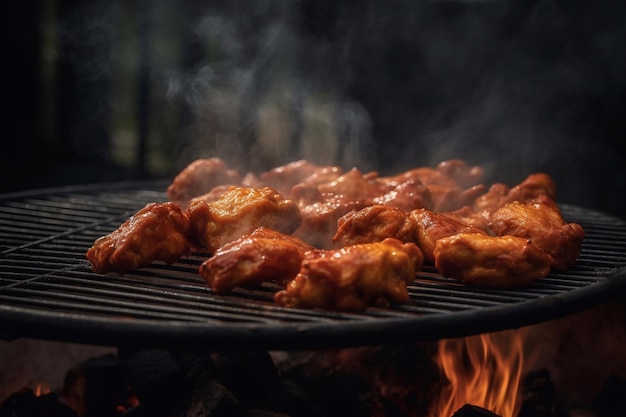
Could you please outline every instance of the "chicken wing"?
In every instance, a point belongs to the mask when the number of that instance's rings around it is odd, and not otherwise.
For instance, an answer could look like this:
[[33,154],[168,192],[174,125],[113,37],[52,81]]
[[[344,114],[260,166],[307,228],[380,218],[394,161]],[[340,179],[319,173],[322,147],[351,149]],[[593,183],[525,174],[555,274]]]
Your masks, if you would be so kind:
[[301,225],[302,219],[300,212],[295,202],[284,198],[270,187],[257,188],[237,187],[232,187],[213,202],[194,201],[187,210],[191,231],[190,237],[194,244],[211,252],[215,252],[218,248],[253,231],[260,226],[264,226],[286,234],[291,234]]
[[480,184],[484,179],[485,173],[483,168],[479,166],[473,166],[468,164],[464,160],[458,159],[451,159],[449,160],[445,160],[437,164],[436,170],[444,174],[455,182],[460,188],[469,188]]
[[559,210],[555,208],[550,204],[538,203],[522,203],[516,201],[506,204],[495,212],[491,217],[490,229],[498,236],[508,235],[521,237],[531,240],[533,244],[547,253],[554,259],[553,270],[564,271],[574,264],[580,252],[582,242],[585,235],[583,227],[576,223],[569,223],[564,220]]
[[438,240],[442,238],[462,233],[471,233],[488,235],[486,231],[474,225],[465,223],[455,216],[424,209],[417,209],[409,213],[409,217],[415,225],[416,229],[416,241],[424,256],[425,260],[431,263],[435,261],[434,251]]
[[272,169],[262,173],[258,177],[258,183],[274,188],[284,196],[290,196],[291,190],[295,185],[302,183],[313,184],[313,185],[332,182],[338,178],[344,171],[338,166],[323,166],[314,164],[305,160],[298,160]]
[[419,208],[432,208],[434,205],[430,189],[419,180],[414,178],[409,178],[395,185],[388,184],[389,189],[385,191],[380,195],[373,198],[374,204],[384,205],[400,209],[406,212]]
[[548,274],[553,263],[553,258],[526,238],[512,236],[492,236],[482,233],[461,233],[447,237],[443,237],[436,241],[434,252],[435,266],[442,275],[453,278],[466,285],[487,288],[513,288],[525,286]]
[[222,159],[216,158],[210,158],[195,160],[178,173],[166,190],[169,200],[179,204],[181,208],[186,209],[191,199],[209,192],[216,186],[221,185],[239,185],[242,179],[238,171],[228,168],[226,164]]
[[380,179],[394,186],[410,179],[414,181],[419,181],[429,190],[431,205],[417,206],[404,210],[409,211],[412,209],[424,208],[439,212],[455,210],[463,206],[472,204],[476,198],[485,192],[485,186],[480,183],[484,175],[482,168],[469,166],[463,160],[450,160],[439,163],[436,168],[422,167],[411,169],[394,176]]
[[362,209],[372,203],[368,200],[352,200],[342,195],[330,194],[322,194],[316,186],[305,184],[299,184],[293,188],[292,195],[298,205],[302,219],[301,226],[292,234],[295,236],[318,248],[325,249],[329,249],[333,247],[332,239],[336,232],[338,219],[349,211]]
[[404,242],[415,242],[416,225],[401,209],[380,204],[376,204],[359,210],[354,210],[341,217],[337,222],[337,231],[333,238],[335,245],[339,247],[357,244],[380,242],[387,238],[394,238]]
[[511,188],[502,183],[496,183],[492,185],[486,193],[478,197],[472,205],[473,210],[489,220],[493,213],[506,204],[515,201],[524,203],[539,202],[550,205],[554,208],[558,210],[556,203],[556,187],[552,177],[544,173],[535,173],[528,176],[520,183]]
[[172,202],[164,203],[150,203],[130,217],[113,232],[96,240],[86,253],[86,257],[91,263],[93,271],[99,273],[106,273],[111,272],[124,273],[130,270],[150,265],[153,261],[158,260],[171,264],[190,252],[190,243],[188,239],[190,224],[186,214],[182,212],[178,205]]
[[199,274],[215,294],[223,294],[237,287],[248,287],[255,286],[265,281],[271,281],[283,284],[295,277],[299,271],[305,252],[315,248],[294,237],[264,227],[260,227],[251,233],[224,245],[217,250],[214,255],[202,263],[199,269]]
[[300,308],[316,308],[341,311],[361,311],[370,306],[388,306],[395,303],[405,303],[409,300],[407,286],[415,277],[415,272],[421,269],[421,253],[414,243],[403,243],[395,239],[387,239],[382,242],[367,244],[347,246],[337,250],[314,250],[306,253],[299,273],[284,289],[276,293],[274,299],[277,305]]

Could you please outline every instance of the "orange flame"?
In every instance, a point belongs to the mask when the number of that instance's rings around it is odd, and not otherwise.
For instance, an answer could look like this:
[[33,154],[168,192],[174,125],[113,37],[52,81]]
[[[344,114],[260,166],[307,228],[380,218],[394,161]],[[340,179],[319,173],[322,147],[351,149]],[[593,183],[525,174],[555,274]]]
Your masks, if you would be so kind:
[[47,383],[43,382],[38,382],[35,386],[33,390],[33,394],[37,397],[51,393],[50,392],[50,388]]
[[502,417],[515,417],[519,411],[521,403],[519,390],[524,363],[524,330],[511,330],[456,339],[440,340],[436,361],[448,383],[441,391],[440,396],[431,409],[430,417],[450,417],[464,405],[469,404],[484,408]]

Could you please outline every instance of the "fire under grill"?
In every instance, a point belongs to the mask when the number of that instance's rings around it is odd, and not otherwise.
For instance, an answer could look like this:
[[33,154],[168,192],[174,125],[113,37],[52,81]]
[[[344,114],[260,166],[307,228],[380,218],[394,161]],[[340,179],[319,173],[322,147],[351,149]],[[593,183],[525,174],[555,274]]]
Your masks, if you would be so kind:
[[282,308],[274,304],[273,295],[279,288],[269,282],[256,289],[237,289],[224,296],[213,295],[198,274],[198,267],[209,254],[194,254],[170,266],[160,263],[121,276],[94,274],[84,254],[97,238],[110,232],[148,202],[166,200],[164,182],[65,187],[0,196],[0,337],[8,340],[22,337],[113,346],[154,346],[214,349],[263,349],[274,350],[361,346],[395,342],[432,340],[469,335],[519,327],[572,314],[610,299],[626,289],[626,221],[578,206],[562,205],[563,215],[569,221],[580,223],[587,230],[579,261],[566,273],[553,273],[522,290],[488,290],[465,287],[428,269],[419,272],[409,290],[411,303],[386,309],[372,308],[359,314]]

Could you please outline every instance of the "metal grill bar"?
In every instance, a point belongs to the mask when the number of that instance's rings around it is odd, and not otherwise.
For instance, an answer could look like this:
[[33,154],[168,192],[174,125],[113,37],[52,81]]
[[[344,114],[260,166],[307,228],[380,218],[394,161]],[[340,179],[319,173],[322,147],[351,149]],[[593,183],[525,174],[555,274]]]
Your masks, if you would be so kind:
[[374,344],[396,340],[418,340],[460,336],[521,326],[569,314],[604,301],[626,287],[626,223],[613,217],[574,206],[563,206],[564,217],[584,225],[586,236],[579,261],[568,273],[552,274],[527,288],[514,290],[489,290],[467,287],[439,275],[432,267],[419,273],[409,288],[410,304],[385,309],[373,308],[361,313],[345,313],[281,308],[273,303],[273,295],[279,288],[269,282],[255,289],[236,289],[226,296],[214,296],[196,272],[207,254],[195,254],[172,265],[158,264],[120,276],[94,274],[84,254],[97,238],[111,232],[128,217],[149,202],[166,200],[163,183],[75,187],[0,196],[0,325],[5,338],[30,337],[115,345],[140,344],[161,345],[200,344],[204,346],[236,348],[252,343],[259,347],[288,349]]

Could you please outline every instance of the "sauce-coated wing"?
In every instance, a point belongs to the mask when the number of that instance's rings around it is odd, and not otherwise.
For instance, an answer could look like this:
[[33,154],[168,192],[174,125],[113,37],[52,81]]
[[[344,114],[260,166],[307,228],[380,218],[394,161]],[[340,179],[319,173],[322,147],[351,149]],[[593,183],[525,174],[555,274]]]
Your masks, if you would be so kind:
[[424,209],[418,209],[413,211],[408,215],[415,225],[416,229],[416,242],[423,253],[426,260],[433,263],[435,259],[434,252],[437,241],[442,238],[462,233],[488,234],[484,230],[471,224],[462,223],[456,216]]
[[580,252],[582,242],[585,235],[583,228],[578,223],[569,223],[564,220],[559,210],[555,208],[550,204],[534,203],[521,203],[516,201],[506,204],[495,212],[491,218],[490,228],[497,236],[508,235],[521,237],[529,239],[537,246],[549,254],[555,261],[553,268],[560,271],[564,271],[574,264]]
[[340,311],[361,311],[370,306],[388,306],[395,303],[405,303],[409,301],[407,285],[414,280],[416,271],[421,269],[421,253],[414,243],[403,243],[394,239],[387,239],[378,243],[347,246],[337,250],[318,250],[306,252],[299,274],[288,283],[285,289],[276,293],[274,298],[276,303],[281,306],[301,308],[316,308]]
[[527,239],[514,236],[490,236],[483,233],[461,233],[436,240],[434,252],[435,266],[442,275],[454,278],[466,285],[487,288],[513,288],[525,286],[546,275],[550,272],[553,260],[550,256]]
[[205,159],[198,159],[192,162],[176,175],[172,182],[167,189],[167,193],[169,200],[178,204],[184,209],[186,209],[191,199],[209,192],[216,186],[221,185],[239,185],[241,181],[241,175],[235,170],[229,169],[225,162],[218,158],[209,158]]
[[188,217],[191,224],[191,236],[194,244],[213,252],[223,245],[247,234],[262,226],[267,227],[286,234],[291,234],[301,225],[302,219],[299,209],[293,201],[285,199],[277,192],[269,187],[258,188],[232,187],[221,195],[219,199],[211,203],[206,203],[202,201],[194,201],[187,210]]
[[94,272],[102,273],[113,272],[124,273],[130,270],[151,265],[153,261],[158,260],[171,264],[190,252],[190,243],[188,239],[189,225],[189,220],[177,204],[170,202],[164,203],[150,203],[129,218],[113,232],[108,235],[98,238],[86,253],[86,257],[90,261]]
[[351,211],[340,218],[337,222],[337,231],[333,238],[333,241],[337,247],[359,244],[380,242],[387,238],[394,238],[404,242],[415,242],[415,233],[416,229],[415,224],[407,215],[404,211],[398,208],[377,204],[358,210]]
[[473,204],[474,200],[485,192],[485,186],[480,183],[484,175],[483,168],[467,165],[463,160],[453,159],[454,160],[443,161],[434,168],[426,167],[420,167],[408,170],[394,176],[381,178],[380,180],[394,186],[409,180],[421,182],[428,190],[429,196],[424,205],[404,208],[407,212],[413,209],[424,208],[439,212],[444,211],[453,211],[463,206]]
[[258,180],[260,184],[274,188],[283,195],[290,196],[291,190],[295,185],[302,183],[313,184],[327,183],[335,180],[344,172],[339,166],[322,166],[314,164],[305,160],[299,160],[284,165],[273,168],[260,174]]
[[494,183],[485,194],[478,197],[472,205],[473,209],[487,219],[496,211],[501,207],[508,203],[516,201],[523,203],[530,203],[539,202],[551,205],[558,210],[556,203],[556,187],[552,177],[544,173],[535,173],[529,175],[520,183],[511,188],[502,183]]
[[198,272],[215,294],[223,294],[237,287],[248,287],[255,286],[265,281],[277,282],[282,284],[294,278],[299,271],[305,252],[314,248],[304,242],[292,236],[283,234],[267,228],[262,227],[257,229],[250,234],[242,237],[219,248],[214,255],[202,263]]
[[413,178],[409,178],[393,186],[390,185],[388,190],[382,194],[373,198],[373,202],[377,204],[398,208],[404,211],[409,212],[414,209],[421,208],[430,208],[434,205],[430,189],[419,180]]
[[292,189],[292,195],[296,198],[302,219],[301,226],[292,234],[318,248],[325,249],[329,249],[333,247],[333,237],[337,230],[337,222],[340,217],[353,210],[358,210],[372,204],[368,201],[356,200],[352,200],[341,195],[329,194],[322,194],[316,186],[300,184]]

